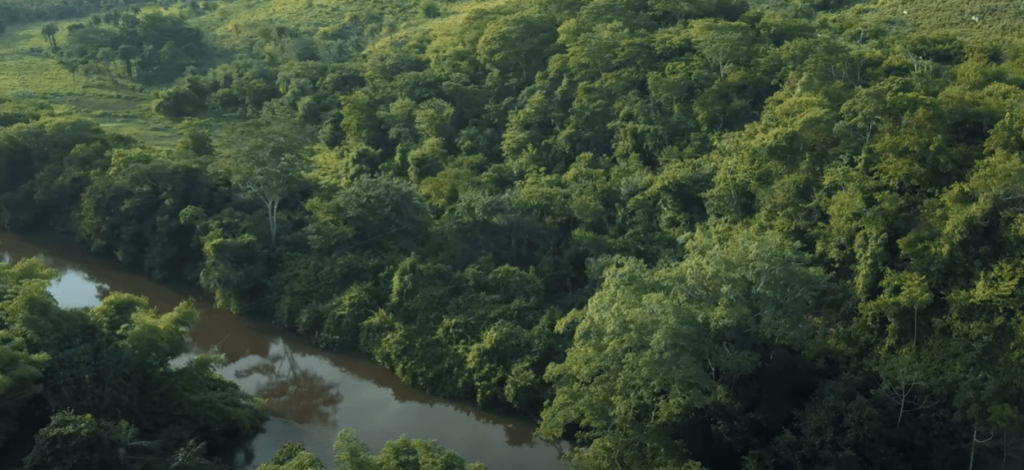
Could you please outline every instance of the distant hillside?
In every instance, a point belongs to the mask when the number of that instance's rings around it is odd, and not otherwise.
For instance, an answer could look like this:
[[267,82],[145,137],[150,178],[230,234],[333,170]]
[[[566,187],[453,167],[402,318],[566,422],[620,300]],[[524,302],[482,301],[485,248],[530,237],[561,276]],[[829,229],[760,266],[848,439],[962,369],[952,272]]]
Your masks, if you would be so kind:
[[[0,24],[10,24],[22,22],[41,21],[55,21],[81,17],[108,8],[119,8],[124,9],[132,5],[137,5],[147,3],[157,3],[140,0],[71,0],[8,0],[0,5]],[[170,2],[165,0],[165,4]]]
[[921,28],[928,31],[953,31],[958,36],[969,41],[1001,42],[1011,39],[1020,39],[1024,34],[1024,1],[1020,0],[878,0],[877,5],[877,13],[882,16],[902,16],[908,18]]

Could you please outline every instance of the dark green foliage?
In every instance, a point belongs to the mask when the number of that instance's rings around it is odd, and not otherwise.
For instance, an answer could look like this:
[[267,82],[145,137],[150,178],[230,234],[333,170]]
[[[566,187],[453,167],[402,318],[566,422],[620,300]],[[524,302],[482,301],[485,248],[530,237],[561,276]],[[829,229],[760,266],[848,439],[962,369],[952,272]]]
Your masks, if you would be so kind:
[[42,117],[44,112],[50,111],[49,107],[40,103],[32,102],[24,100],[12,100],[0,97],[0,127],[5,127],[12,126],[19,123],[26,123],[38,120]]
[[422,0],[417,6],[417,13],[424,18],[438,18],[441,14],[441,7],[436,1],[430,0]]
[[88,185],[90,173],[95,170],[104,171],[107,165],[104,151],[114,146],[114,142],[103,135],[96,123],[82,119],[60,117],[19,124],[0,129],[0,177],[0,224],[9,229],[27,229],[50,225],[66,226],[69,214],[76,206],[81,193]]
[[[79,232],[94,252],[116,256],[124,264],[141,269],[149,275],[159,279],[187,279],[193,276],[200,259],[190,245],[171,242],[174,240],[193,240],[195,227],[180,224],[179,213],[188,206],[208,207],[221,197],[203,168],[183,155],[148,149],[136,149],[114,150],[110,155],[112,165],[107,172],[93,177],[93,183],[81,196],[81,211],[79,219]],[[151,222],[141,226],[130,222],[140,218]]]
[[0,353],[5,365],[2,369],[4,404],[0,420],[0,438],[6,437],[18,407],[38,392],[43,397],[31,404],[51,416],[51,422],[36,433],[36,428],[21,431],[36,434],[35,445],[24,461],[25,469],[76,468],[161,470],[180,467],[182,456],[191,456],[190,463],[201,463],[206,457],[219,459],[259,432],[265,419],[261,404],[215,372],[213,366],[224,363],[221,358],[202,354],[180,367],[170,367],[170,361],[188,351],[187,330],[198,320],[198,312],[186,303],[162,315],[149,308],[145,299],[122,293],[111,293],[95,308],[63,310],[45,289],[58,275],[35,258],[13,265],[0,263]]
[[46,40],[50,46],[51,50],[58,48],[55,40],[55,36],[58,31],[58,26],[54,23],[48,23],[42,27],[41,33]]
[[170,82],[181,76],[187,66],[201,63],[207,60],[208,48],[203,42],[200,30],[188,26],[180,17],[158,13],[152,13],[141,16],[111,10],[102,15],[92,15],[88,24],[77,23],[68,28],[69,36],[69,48],[74,51],[74,56],[106,63],[110,60],[99,56],[106,47],[116,51],[116,58],[121,61],[125,77],[135,79],[144,84],[160,84]]
[[177,118],[194,115],[199,113],[205,109],[205,104],[202,98],[201,98],[187,88],[179,88],[175,87],[159,92],[153,106],[153,110],[162,115],[170,117]]

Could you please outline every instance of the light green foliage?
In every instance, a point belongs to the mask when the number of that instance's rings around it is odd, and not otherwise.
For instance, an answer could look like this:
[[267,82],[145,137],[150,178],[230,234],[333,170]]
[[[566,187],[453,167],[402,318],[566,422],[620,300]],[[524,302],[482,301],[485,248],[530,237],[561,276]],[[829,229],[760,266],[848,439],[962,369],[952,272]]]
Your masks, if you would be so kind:
[[39,381],[43,375],[42,371],[49,357],[46,353],[29,351],[27,347],[27,336],[31,333],[22,326],[24,318],[44,311],[56,309],[56,303],[45,290],[48,282],[56,277],[56,273],[44,267],[39,260],[33,259],[16,265],[0,264],[0,404],[0,445],[18,430],[19,411],[43,388]]
[[591,430],[578,433],[576,437],[590,443],[589,452],[604,461],[630,467],[671,464],[679,457],[663,453],[676,447],[664,437],[689,414],[729,398],[730,385],[753,373],[771,359],[761,356],[779,344],[800,351],[809,351],[813,330],[806,320],[826,283],[825,277],[777,233],[759,233],[749,228],[716,224],[693,235],[686,247],[688,255],[679,265],[651,271],[636,259],[622,258],[604,260],[603,284],[583,310],[573,312],[559,323],[562,329],[574,325],[575,339],[564,363],[551,366],[545,377],[556,384],[556,399],[544,410],[542,430],[550,438],[560,437],[566,424],[577,422]]
[[380,453],[372,455],[364,443],[359,440],[352,429],[344,429],[338,434],[334,447],[336,454],[334,468],[348,470],[487,470],[480,463],[468,464],[453,451],[441,447],[435,442],[416,439],[409,439],[404,436],[386,443]]
[[[404,436],[386,443],[380,453],[373,455],[365,443],[360,440],[352,429],[348,428],[339,431],[334,444],[335,457],[332,467],[337,470],[487,470],[481,463],[468,464],[455,452],[441,447],[434,442],[415,439],[409,439]],[[325,470],[325,466],[312,454],[306,451],[301,444],[285,443],[276,453],[270,462],[260,465],[256,470]]]
[[304,146],[312,140],[304,127],[280,118],[275,121],[271,116],[242,127],[230,133],[230,140],[216,144],[221,156],[211,167],[212,173],[229,181],[248,198],[261,202],[266,208],[271,244],[275,243],[278,235],[278,209],[282,201],[296,191],[301,183],[299,177],[306,163]]
[[176,151],[183,152],[190,152],[198,157],[202,157],[212,155],[215,150],[213,144],[209,122],[204,121],[193,118],[185,118],[180,125],[180,129],[182,136],[175,148]]
[[327,470],[317,457],[306,451],[301,444],[296,444],[288,442],[279,448],[270,462],[260,465],[256,470]]
[[[63,411],[54,415],[50,424],[38,432],[33,450],[25,459],[23,469],[28,470],[67,470],[78,469],[99,470],[103,469],[118,470],[128,470],[137,467],[133,461],[138,460],[139,448],[148,444],[138,441],[138,431],[127,422],[122,420],[115,424],[107,421],[98,420],[89,414],[77,415],[67,411]],[[69,456],[76,456],[77,460],[71,460]]]

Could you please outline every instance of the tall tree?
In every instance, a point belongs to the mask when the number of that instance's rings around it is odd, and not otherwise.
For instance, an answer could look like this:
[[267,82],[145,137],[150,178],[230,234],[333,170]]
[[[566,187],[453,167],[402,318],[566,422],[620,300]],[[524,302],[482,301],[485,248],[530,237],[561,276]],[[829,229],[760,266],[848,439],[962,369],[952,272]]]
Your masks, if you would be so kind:
[[240,126],[217,146],[223,157],[211,166],[212,171],[227,176],[233,186],[241,191],[247,197],[261,201],[266,207],[271,243],[275,243],[278,232],[278,211],[281,201],[294,192],[302,181],[301,173],[306,167],[305,147],[314,141],[311,130],[289,117],[279,117],[267,116]]
[[52,49],[56,49],[57,45],[55,40],[55,36],[59,29],[58,25],[54,23],[48,23],[42,27],[41,32],[44,38]]
[[122,62],[125,73],[129,79],[133,79],[133,67],[132,65],[139,52],[138,47],[126,44],[122,44],[117,51],[117,57]]

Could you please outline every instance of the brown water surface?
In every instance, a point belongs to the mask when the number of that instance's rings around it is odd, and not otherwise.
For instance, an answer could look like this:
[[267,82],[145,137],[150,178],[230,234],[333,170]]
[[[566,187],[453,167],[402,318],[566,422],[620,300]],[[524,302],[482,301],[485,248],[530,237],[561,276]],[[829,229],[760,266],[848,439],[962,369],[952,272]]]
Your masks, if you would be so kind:
[[[252,468],[270,459],[277,448],[286,441],[301,442],[331,469],[333,465],[333,441],[340,428],[351,427],[376,453],[386,442],[405,434],[408,438],[432,439],[462,455],[469,462],[480,461],[493,470],[561,470],[560,447],[536,438],[532,424],[480,411],[472,406],[438,399],[404,385],[395,375],[371,361],[352,355],[333,353],[312,346],[299,337],[265,322],[240,317],[216,308],[206,301],[195,301],[201,319],[191,331],[192,355],[216,349],[226,356],[227,364],[218,371],[248,392],[267,398],[272,419],[266,424],[266,431],[253,441],[253,452],[239,468]],[[63,307],[86,307],[96,305],[106,292],[117,291],[148,297],[151,305],[165,312],[190,297],[186,289],[173,288],[129,272],[115,263],[98,259],[59,240],[43,237],[26,237],[0,232],[0,261],[15,261],[34,256],[39,258],[62,274],[49,290]]]

